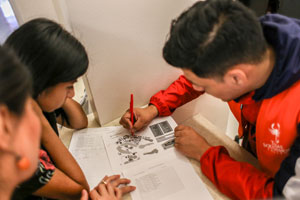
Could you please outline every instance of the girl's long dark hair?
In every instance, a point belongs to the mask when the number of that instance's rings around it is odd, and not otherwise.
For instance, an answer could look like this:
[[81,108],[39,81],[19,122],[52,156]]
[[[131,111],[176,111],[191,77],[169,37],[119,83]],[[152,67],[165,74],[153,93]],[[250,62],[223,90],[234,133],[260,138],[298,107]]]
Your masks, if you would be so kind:
[[36,98],[42,91],[59,83],[71,81],[75,80],[87,71],[89,61],[85,49],[81,43],[67,31],[63,29],[60,25],[53,21],[43,18],[37,18],[26,23],[21,26],[11,34],[5,42],[4,46],[8,46],[13,49],[23,64],[27,66],[32,75],[33,83],[33,98]]

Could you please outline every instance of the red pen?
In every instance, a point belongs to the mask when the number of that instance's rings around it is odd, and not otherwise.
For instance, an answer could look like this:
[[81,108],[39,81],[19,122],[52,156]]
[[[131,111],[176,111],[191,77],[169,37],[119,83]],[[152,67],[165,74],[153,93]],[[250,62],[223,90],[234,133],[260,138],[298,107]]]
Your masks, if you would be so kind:
[[[134,120],[133,105],[133,94],[131,94],[130,105],[131,120],[132,126],[134,125]],[[134,133],[131,129],[131,133],[133,137]]]

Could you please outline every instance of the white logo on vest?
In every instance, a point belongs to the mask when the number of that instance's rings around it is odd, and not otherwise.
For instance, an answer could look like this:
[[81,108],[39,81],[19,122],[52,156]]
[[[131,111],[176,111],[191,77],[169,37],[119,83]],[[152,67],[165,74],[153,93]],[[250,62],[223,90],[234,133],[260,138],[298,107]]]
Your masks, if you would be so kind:
[[288,153],[289,149],[284,149],[282,145],[279,144],[280,140],[279,141],[280,131],[280,124],[278,123],[272,123],[271,126],[271,128],[269,128],[269,132],[275,137],[274,140],[271,140],[271,143],[265,143],[264,141],[263,146],[265,148],[267,148],[267,150],[272,152],[273,153],[280,154],[284,154]]

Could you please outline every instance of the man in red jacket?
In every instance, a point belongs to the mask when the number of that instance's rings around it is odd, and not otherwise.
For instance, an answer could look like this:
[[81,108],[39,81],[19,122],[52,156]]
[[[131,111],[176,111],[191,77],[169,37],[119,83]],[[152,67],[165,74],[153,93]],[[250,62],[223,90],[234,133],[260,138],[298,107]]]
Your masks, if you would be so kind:
[[119,122],[126,128],[137,131],[147,125],[157,116],[164,116],[171,115],[176,108],[196,98],[205,92],[227,102],[239,123],[239,137],[243,139],[243,147],[257,157],[262,170],[258,170],[249,164],[235,161],[223,146],[212,146],[191,127],[180,125],[175,129],[175,148],[187,156],[200,161],[202,171],[216,186],[220,191],[233,199],[255,199],[279,197],[284,196],[289,199],[300,199],[299,185],[300,163],[300,140],[297,129],[300,119],[300,20],[274,14],[264,15],[259,20],[255,17],[254,13],[237,1],[227,0],[209,0],[196,3],[172,22],[170,35],[163,49],[163,57],[172,66],[181,68],[184,75],[174,82],[165,90],[160,91],[151,98],[149,106],[145,108],[135,108],[134,113],[137,120],[133,126],[130,122],[130,113],[126,112]]

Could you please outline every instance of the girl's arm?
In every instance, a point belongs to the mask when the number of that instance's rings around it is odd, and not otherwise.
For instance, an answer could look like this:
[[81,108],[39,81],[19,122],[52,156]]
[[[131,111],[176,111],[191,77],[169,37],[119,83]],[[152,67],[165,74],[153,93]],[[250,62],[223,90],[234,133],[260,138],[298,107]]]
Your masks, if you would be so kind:
[[88,188],[83,187],[83,186],[76,182],[68,176],[58,169],[55,169],[54,173],[52,177],[48,183],[33,193],[34,195],[39,196],[56,199],[68,199],[72,200],[76,199],[80,199],[82,190]]
[[[66,188],[62,190],[66,196],[70,195],[70,199],[73,195],[75,191],[80,194],[82,189],[87,189],[89,192],[89,186],[83,173],[76,161],[64,145],[56,134],[43,114],[40,108],[36,102],[34,108],[39,117],[41,121],[42,129],[42,135],[41,142],[47,151],[51,158],[56,168],[57,174],[56,172],[48,184],[47,184],[38,192],[43,192],[47,188],[47,192],[44,194],[38,193],[42,196],[46,195],[56,194],[56,189]],[[47,186],[52,180],[55,184]],[[71,192],[69,195],[69,190]],[[68,183],[68,185],[65,184]]]
[[57,122],[58,123],[66,127],[74,129],[79,129],[86,128],[88,125],[88,121],[87,117],[79,103],[72,99],[68,98],[67,98],[65,103],[62,107],[62,108],[66,115],[67,119],[62,120],[62,115],[60,115],[56,118]]

